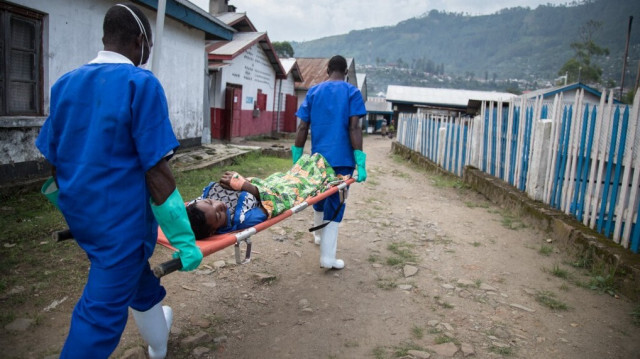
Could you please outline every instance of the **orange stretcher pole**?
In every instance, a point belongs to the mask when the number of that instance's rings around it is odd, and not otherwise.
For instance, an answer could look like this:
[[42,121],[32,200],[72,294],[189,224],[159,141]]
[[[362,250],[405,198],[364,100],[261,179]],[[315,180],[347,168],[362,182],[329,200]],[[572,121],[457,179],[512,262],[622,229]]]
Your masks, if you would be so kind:
[[[220,234],[196,241],[196,245],[200,248],[203,258],[232,245],[236,245],[236,261],[239,265],[241,262],[239,254],[239,244],[243,241],[247,243],[247,254],[245,262],[250,261],[250,252],[251,248],[250,237],[293,215],[339,191],[343,190],[349,185],[355,182],[353,177],[315,196],[308,198],[301,203],[275,217],[269,219],[256,225],[246,229],[232,233]],[[182,263],[178,257],[158,265],[153,270],[154,274],[159,278],[182,268]],[[176,250],[169,242],[159,227],[157,243],[171,249]]]

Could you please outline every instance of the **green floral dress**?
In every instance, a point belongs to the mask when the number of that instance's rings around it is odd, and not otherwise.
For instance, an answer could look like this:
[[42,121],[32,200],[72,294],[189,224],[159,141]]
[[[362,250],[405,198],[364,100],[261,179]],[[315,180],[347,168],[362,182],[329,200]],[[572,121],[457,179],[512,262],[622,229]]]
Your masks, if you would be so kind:
[[322,155],[317,153],[312,155],[302,155],[293,167],[285,173],[279,172],[273,174],[264,179],[256,178],[248,178],[248,180],[259,189],[261,202],[263,207],[268,213],[269,218],[276,216],[289,209],[301,203],[308,198],[316,195],[322,192],[328,187],[329,183],[338,179],[333,169]]

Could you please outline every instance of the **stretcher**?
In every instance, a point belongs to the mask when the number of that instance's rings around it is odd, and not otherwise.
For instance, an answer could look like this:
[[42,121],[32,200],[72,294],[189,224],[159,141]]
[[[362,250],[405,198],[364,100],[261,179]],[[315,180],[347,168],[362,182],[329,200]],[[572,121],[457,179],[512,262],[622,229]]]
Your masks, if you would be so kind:
[[[301,203],[275,217],[271,218],[252,227],[242,230],[234,232],[216,235],[196,241],[197,246],[201,249],[203,257],[207,256],[230,246],[234,245],[236,263],[241,264],[251,261],[251,236],[276,224],[318,202],[328,197],[337,192],[340,193],[340,197],[341,203],[344,203],[346,187],[356,181],[354,178],[350,178],[345,181],[334,183],[325,191],[307,199]],[[154,275],[159,278],[182,268],[182,264],[179,258],[174,259],[161,263],[153,268]],[[177,250],[171,245],[159,227],[157,243],[172,250]],[[245,256],[244,261],[241,257],[240,246],[243,241],[246,245]]]

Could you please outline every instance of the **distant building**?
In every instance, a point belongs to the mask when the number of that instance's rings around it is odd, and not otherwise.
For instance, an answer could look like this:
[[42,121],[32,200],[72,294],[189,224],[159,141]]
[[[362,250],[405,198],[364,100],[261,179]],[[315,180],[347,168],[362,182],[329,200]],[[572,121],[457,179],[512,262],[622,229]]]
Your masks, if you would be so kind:
[[[574,102],[578,91],[581,90],[585,92],[584,101],[593,104],[599,104],[602,94],[602,92],[598,90],[579,82],[570,84],[546,88],[527,92],[522,95],[527,99],[533,99],[542,96],[544,100],[553,100],[556,95],[562,94],[563,98],[563,102]],[[619,104],[620,102],[614,99],[614,103]]]
[[425,113],[444,116],[475,115],[474,111],[469,109],[469,105],[470,101],[507,101],[517,96],[510,93],[487,91],[479,91],[441,88],[429,88],[388,85],[386,100],[392,104],[394,115],[397,119],[398,113]]
[[274,49],[265,32],[236,32],[231,41],[214,41],[207,46],[210,80],[209,98],[211,110],[211,139],[230,140],[235,137],[242,137],[269,134],[273,131],[274,116],[276,107],[277,79],[286,79],[286,74]]
[[368,97],[368,98],[365,104],[367,112],[366,120],[364,127],[368,133],[374,133],[381,129],[383,125],[390,125],[393,118],[392,104],[383,97]]

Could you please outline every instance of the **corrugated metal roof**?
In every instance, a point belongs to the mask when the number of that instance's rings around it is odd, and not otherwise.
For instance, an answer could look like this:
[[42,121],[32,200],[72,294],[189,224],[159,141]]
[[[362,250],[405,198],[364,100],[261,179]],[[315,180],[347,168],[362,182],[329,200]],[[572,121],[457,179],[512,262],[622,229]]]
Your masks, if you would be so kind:
[[296,89],[302,89],[307,90],[316,85],[327,80],[328,79],[327,68],[329,60],[328,58],[295,58],[301,70],[303,81],[295,83]]
[[388,102],[383,98],[375,98],[369,97],[366,102],[365,105],[367,112],[376,113],[393,113],[392,104]]
[[215,17],[227,25],[232,27],[238,31],[243,32],[257,32],[257,30],[245,13],[231,12],[224,13],[218,14]]
[[281,58],[280,61],[284,70],[286,75],[290,73],[292,73],[294,81],[299,82],[301,82],[303,79],[300,69],[295,58]]
[[387,101],[428,105],[447,106],[466,108],[469,100],[494,101],[507,101],[512,98],[516,97],[516,95],[509,93],[489,91],[481,91],[438,88],[429,88],[389,85],[387,89]]
[[241,32],[237,33],[234,33],[232,41],[220,41],[213,43],[206,48],[210,56],[211,57],[225,57],[225,59],[230,59],[238,55],[239,53],[253,45],[267,34],[264,32]]
[[231,60],[257,43],[264,52],[275,71],[278,78],[286,78],[286,74],[274,49],[265,32],[239,32],[233,34],[233,41],[220,41],[209,43],[206,47],[209,61],[220,61]]

